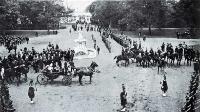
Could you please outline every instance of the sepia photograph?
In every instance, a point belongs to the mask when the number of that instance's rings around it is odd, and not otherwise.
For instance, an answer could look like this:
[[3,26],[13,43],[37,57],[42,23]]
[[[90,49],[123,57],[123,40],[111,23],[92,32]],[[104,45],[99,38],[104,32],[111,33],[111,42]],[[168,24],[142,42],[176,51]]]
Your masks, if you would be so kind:
[[200,53],[200,0],[0,0],[0,112],[200,112]]

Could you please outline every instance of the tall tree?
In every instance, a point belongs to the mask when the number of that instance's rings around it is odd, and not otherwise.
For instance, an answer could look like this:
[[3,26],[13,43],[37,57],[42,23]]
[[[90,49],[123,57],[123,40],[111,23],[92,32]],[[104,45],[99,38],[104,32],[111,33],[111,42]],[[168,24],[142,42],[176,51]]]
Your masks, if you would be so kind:
[[0,3],[0,13],[1,11],[0,16],[0,22],[1,30],[10,29],[14,29],[16,27],[17,23],[17,19],[20,15],[19,10],[19,5],[17,3],[9,2],[6,0],[1,0]]

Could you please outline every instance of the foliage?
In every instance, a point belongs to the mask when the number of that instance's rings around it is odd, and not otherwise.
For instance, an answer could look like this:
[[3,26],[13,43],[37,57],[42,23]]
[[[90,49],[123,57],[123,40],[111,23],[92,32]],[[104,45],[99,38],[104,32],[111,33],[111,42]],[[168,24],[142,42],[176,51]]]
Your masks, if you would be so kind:
[[181,0],[178,2],[174,0],[134,0],[112,1],[104,1],[98,0],[94,2],[88,7],[88,11],[92,13],[93,16],[93,20],[96,20],[98,24],[105,27],[109,27],[110,24],[113,27],[119,28],[122,30],[135,30],[140,28],[147,27],[149,28],[149,32],[151,35],[151,27],[157,28],[174,27],[184,27],[199,28],[200,9],[200,5],[199,0]]
[[174,14],[175,16],[175,18],[179,19],[175,21],[181,20],[183,26],[182,27],[198,28],[200,27],[200,1],[198,0],[181,0],[175,5],[174,9],[175,7],[176,13]]
[[58,24],[59,20],[59,16],[63,14],[62,13],[66,12],[65,11],[64,7],[62,7],[58,5],[53,4],[50,2],[46,1],[42,2],[29,1],[27,2],[22,2],[18,5],[20,5],[20,12],[22,15],[22,26],[29,24],[33,29],[46,29],[55,28],[54,24],[55,25]]
[[0,13],[1,11],[0,16],[0,27],[1,27],[0,29],[14,29],[17,23],[16,19],[18,18],[20,14],[19,13],[19,9],[18,11],[19,7],[18,4],[14,3],[7,2],[6,0],[1,0],[0,5]]
[[7,0],[1,0],[0,3],[0,24],[1,30],[10,29],[53,29],[57,27],[58,27],[59,22],[59,18],[68,14],[69,13],[74,12],[71,10],[66,11],[64,7],[49,1],[44,1],[40,2],[36,1],[31,1],[15,2],[11,2]]

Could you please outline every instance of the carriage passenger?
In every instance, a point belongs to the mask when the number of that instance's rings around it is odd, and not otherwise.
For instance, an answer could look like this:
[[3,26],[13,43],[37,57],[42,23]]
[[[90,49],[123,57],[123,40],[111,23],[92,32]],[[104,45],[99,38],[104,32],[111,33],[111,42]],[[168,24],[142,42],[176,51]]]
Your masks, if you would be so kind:
[[52,72],[53,68],[53,64],[51,62],[51,64],[46,66],[47,72]]

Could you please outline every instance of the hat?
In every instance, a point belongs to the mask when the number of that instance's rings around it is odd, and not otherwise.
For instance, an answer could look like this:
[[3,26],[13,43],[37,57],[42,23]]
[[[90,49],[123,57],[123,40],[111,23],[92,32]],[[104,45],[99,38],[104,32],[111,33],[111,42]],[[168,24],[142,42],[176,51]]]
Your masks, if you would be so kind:
[[125,85],[123,83],[122,85],[122,89],[125,89]]
[[31,78],[29,85],[29,86],[33,86],[33,80]]

